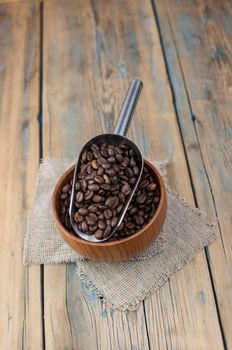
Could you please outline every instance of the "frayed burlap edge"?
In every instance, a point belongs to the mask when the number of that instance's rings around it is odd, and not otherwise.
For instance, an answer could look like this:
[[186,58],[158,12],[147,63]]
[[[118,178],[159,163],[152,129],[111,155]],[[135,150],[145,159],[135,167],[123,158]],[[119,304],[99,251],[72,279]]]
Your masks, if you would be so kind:
[[200,242],[198,244],[194,249],[193,253],[188,255],[177,263],[173,265],[166,274],[162,275],[155,285],[150,287],[147,291],[143,291],[130,303],[125,303],[121,306],[117,306],[102,293],[100,289],[95,286],[95,285],[88,277],[78,266],[78,263],[76,263],[77,267],[77,271],[78,275],[83,282],[83,283],[88,284],[88,289],[93,290],[102,302],[107,305],[111,308],[126,312],[129,311],[135,311],[139,308],[139,303],[156,292],[170,277],[172,275],[183,268],[185,264],[189,263],[193,258],[197,256],[204,247],[209,245],[215,241],[218,236],[216,232],[217,223],[209,223],[207,220],[206,214],[199,209],[188,203],[184,198],[180,196],[176,193],[171,192],[169,188],[166,190],[173,195],[182,202],[183,205],[188,208],[199,218],[203,220],[206,225],[210,228],[210,230],[207,237]]

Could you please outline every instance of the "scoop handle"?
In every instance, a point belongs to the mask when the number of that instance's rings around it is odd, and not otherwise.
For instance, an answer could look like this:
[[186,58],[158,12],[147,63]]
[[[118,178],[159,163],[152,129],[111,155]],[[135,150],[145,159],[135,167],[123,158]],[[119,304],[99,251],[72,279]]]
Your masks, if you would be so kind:
[[138,79],[133,79],[131,82],[121,108],[114,130],[114,134],[117,134],[122,136],[126,135],[136,107],[139,98],[143,85],[142,81]]

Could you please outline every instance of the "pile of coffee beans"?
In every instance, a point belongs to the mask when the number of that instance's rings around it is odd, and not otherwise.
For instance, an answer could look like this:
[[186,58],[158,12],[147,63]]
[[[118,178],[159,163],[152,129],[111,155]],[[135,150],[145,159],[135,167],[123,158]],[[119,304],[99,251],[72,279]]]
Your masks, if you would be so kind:
[[[99,146],[93,143],[89,150],[82,153],[80,171],[78,175],[78,180],[75,184],[76,195],[75,198],[75,209],[74,218],[80,230],[90,235],[94,234],[97,239],[101,239],[108,236],[116,226],[124,205],[133,188],[138,178],[139,171],[134,150],[123,144],[119,146],[104,143]],[[144,167],[142,176],[138,186],[122,222],[110,240],[120,239],[129,235],[133,234],[142,228],[150,219],[154,214],[158,206],[160,198],[159,190],[154,178],[148,169]],[[63,187],[60,196],[60,218],[62,223],[68,230],[73,232],[70,222],[68,213],[70,201],[72,181]]]

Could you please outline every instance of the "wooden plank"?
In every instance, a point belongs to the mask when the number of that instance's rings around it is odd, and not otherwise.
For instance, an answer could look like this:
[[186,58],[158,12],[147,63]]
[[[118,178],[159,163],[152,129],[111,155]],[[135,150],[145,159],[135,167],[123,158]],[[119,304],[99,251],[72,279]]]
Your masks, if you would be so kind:
[[[172,188],[193,202],[193,197],[182,145],[159,40],[150,2],[120,1],[116,2],[94,1],[80,1],[64,3],[50,2],[45,4],[45,48],[44,109],[44,147],[45,155],[75,158],[82,144],[97,133],[112,130],[122,99],[131,77],[140,76],[146,85],[134,120],[128,135],[139,144],[145,155],[155,159],[170,158],[169,181]],[[75,286],[80,285],[71,265],[66,276],[64,267],[45,267],[45,330],[47,343],[51,349],[76,346],[81,343],[83,349],[93,348],[114,349],[116,333],[119,340],[118,348],[123,348],[124,344],[135,345],[140,349],[148,349],[144,316],[141,305],[137,313],[128,313],[128,332],[123,332],[121,325],[126,315],[116,312],[112,316],[108,310],[104,321],[98,319],[103,310],[99,301],[90,302],[84,292],[77,289],[74,296]],[[173,277],[168,284],[145,302],[145,306],[151,349],[177,348],[182,349],[223,349],[222,340],[205,256],[202,252],[194,261]],[[52,334],[52,320],[56,322],[55,334]],[[136,335],[136,339],[130,338],[130,334]]]
[[24,269],[22,260],[23,240],[28,210],[31,205],[38,165],[38,126],[37,122],[38,104],[38,68],[39,46],[39,5],[25,4],[13,4],[11,5],[0,5],[0,80],[2,91],[0,98],[0,145],[1,181],[0,185],[1,243],[0,250],[1,260],[0,273],[1,277],[0,290],[0,303],[1,307],[0,320],[0,327],[1,331],[0,344],[0,349],[42,349],[42,323],[40,299],[40,267]]
[[157,1],[157,10],[160,20],[162,37],[164,41],[170,75],[174,90],[177,109],[193,180],[198,206],[212,218],[218,217],[219,225],[218,231],[219,239],[209,249],[209,261],[212,273],[225,340],[228,348],[232,347],[231,321],[232,309],[231,295],[232,291],[232,277],[231,264],[232,260],[231,247],[231,191],[232,187],[231,174],[231,156],[232,152],[231,131],[232,122],[231,113],[231,91],[229,81],[231,74],[229,67],[231,60],[232,41],[231,18],[232,11],[227,1],[218,2],[214,1],[207,2],[207,6],[199,0],[194,6],[190,2],[177,6],[177,2],[171,4]]
[[[119,90],[105,74],[111,75],[110,67],[101,67],[101,63],[96,61],[96,45],[102,44],[96,40],[94,12],[89,1],[70,1],[66,3],[49,2],[44,5],[45,15],[44,22],[45,26],[44,39],[44,70],[45,74],[44,81],[44,156],[68,157],[75,158],[82,144],[94,135],[112,127],[114,115],[114,108],[119,106],[123,97]],[[44,270],[45,288],[45,328],[46,346],[50,349],[78,348],[83,349],[131,349],[136,347],[140,349],[149,349],[143,307],[142,303],[136,313],[124,314],[118,311],[111,312],[107,307],[103,306],[95,294],[83,287],[76,273],[76,268],[74,264],[66,266],[45,266]],[[128,82],[120,79],[119,83],[124,90]],[[97,70],[97,80],[92,76],[91,72]],[[100,115],[96,112],[102,108],[104,112]],[[103,58],[102,66],[106,65]],[[117,105],[115,106],[115,99],[117,99]],[[104,73],[100,71],[104,68]]]

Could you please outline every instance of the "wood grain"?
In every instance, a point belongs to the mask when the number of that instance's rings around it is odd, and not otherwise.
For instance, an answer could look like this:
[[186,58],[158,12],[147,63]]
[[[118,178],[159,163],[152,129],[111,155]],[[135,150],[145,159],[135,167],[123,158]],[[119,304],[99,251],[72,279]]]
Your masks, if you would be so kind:
[[207,213],[209,217],[213,218],[217,217],[219,222],[218,231],[219,238],[215,244],[209,247],[209,262],[212,273],[225,340],[225,344],[230,348],[232,347],[231,321],[232,307],[231,299],[232,287],[232,276],[231,265],[232,261],[231,246],[231,238],[232,206],[231,202],[232,180],[232,139],[231,128],[232,124],[231,111],[232,92],[231,87],[232,76],[230,68],[231,64],[232,37],[231,24],[232,10],[227,1],[210,1],[205,4],[201,1],[197,1],[193,7],[190,2],[180,6],[174,1],[171,5],[167,2],[157,1],[157,12],[160,19],[162,38],[163,38],[169,72],[174,91],[177,110],[195,190],[196,198],[199,207]]
[[[112,130],[123,97],[131,77],[138,76],[144,81],[145,87],[129,135],[141,148],[145,156],[155,159],[170,158],[169,181],[172,188],[193,202],[193,197],[181,139],[174,109],[157,30],[149,1],[137,2],[128,0],[115,2],[78,0],[66,3],[50,1],[44,5],[45,15],[44,21],[45,25],[44,62],[45,71],[44,82],[44,156],[68,157],[75,158],[82,144],[97,133]],[[148,330],[150,349],[165,349],[169,348],[188,349],[224,349],[205,256],[202,252],[194,261],[172,277],[166,285],[144,303]],[[148,343],[144,313],[141,305],[136,313],[127,314],[128,326],[124,331],[122,326],[125,316],[118,312],[111,314],[107,311],[104,327],[99,327],[99,316],[103,310],[99,299],[92,303],[86,302],[84,296],[77,290],[75,295],[71,276],[77,277],[73,266],[67,267],[67,275],[65,268],[60,266],[54,267],[45,267],[45,329],[46,339],[49,349],[71,348],[82,344],[83,350],[91,348],[115,349],[115,334],[118,334],[118,348],[132,348],[133,344],[139,349],[148,349]],[[131,334],[139,334],[135,341]],[[52,326],[54,319],[56,327]]]
[[1,242],[0,250],[1,260],[0,273],[1,277],[0,290],[0,327],[1,331],[0,344],[0,349],[42,349],[42,336],[40,294],[40,267],[24,269],[22,260],[23,240],[26,224],[26,218],[32,199],[38,164],[38,127],[37,123],[38,103],[38,71],[39,37],[39,6],[30,4],[15,4],[13,5],[0,5],[0,80],[2,91],[0,98],[0,176],[1,180],[0,184]]

